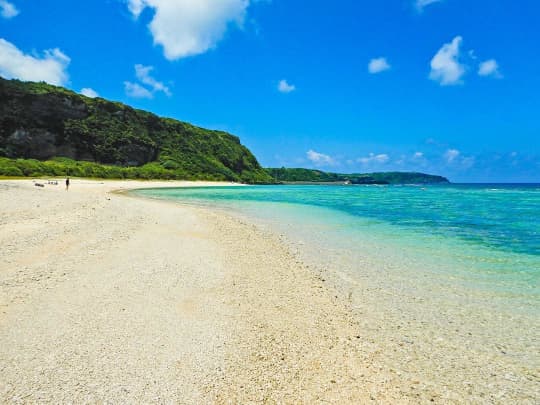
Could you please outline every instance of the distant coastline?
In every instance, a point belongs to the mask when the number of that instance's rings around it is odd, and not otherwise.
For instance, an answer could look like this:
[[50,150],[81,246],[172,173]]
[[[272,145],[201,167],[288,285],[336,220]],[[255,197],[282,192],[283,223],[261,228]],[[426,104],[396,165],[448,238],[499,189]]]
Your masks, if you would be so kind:
[[[158,170],[154,164],[130,167],[103,164],[87,161],[78,161],[63,157],[44,161],[33,159],[0,157],[0,177],[12,178],[61,177],[69,176],[83,178],[123,180],[154,180],[219,181],[211,174],[204,174],[182,175],[178,177],[171,173]],[[342,184],[373,185],[396,184],[450,184],[449,180],[444,177],[421,173],[407,172],[390,172],[359,174],[344,174],[328,173],[312,169],[278,169],[268,168],[263,170],[270,181],[262,182],[256,184],[327,184],[331,185]]]

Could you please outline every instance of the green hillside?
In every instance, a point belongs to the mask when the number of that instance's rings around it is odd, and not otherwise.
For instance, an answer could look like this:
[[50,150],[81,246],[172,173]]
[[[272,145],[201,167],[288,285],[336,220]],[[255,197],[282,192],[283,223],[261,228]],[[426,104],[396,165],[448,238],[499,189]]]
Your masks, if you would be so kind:
[[0,162],[0,175],[33,174],[54,175],[52,174],[91,175],[95,177],[112,177],[224,180],[252,183],[269,183],[274,181],[266,171],[262,169],[256,159],[237,137],[221,131],[208,130],[172,119],[159,117],[151,113],[100,98],[92,99],[63,88],[42,83],[24,82],[0,78],[0,157],[5,157]]
[[267,171],[277,182],[314,182],[318,183],[323,182],[337,182],[342,181],[338,174],[325,172],[318,170],[298,168],[268,168]]
[[268,173],[279,182],[288,183],[294,182],[301,183],[323,183],[346,182],[353,184],[426,184],[449,183],[449,180],[444,177],[440,176],[411,172],[392,172],[359,174],[347,174],[329,173],[318,170],[295,168],[268,168]]

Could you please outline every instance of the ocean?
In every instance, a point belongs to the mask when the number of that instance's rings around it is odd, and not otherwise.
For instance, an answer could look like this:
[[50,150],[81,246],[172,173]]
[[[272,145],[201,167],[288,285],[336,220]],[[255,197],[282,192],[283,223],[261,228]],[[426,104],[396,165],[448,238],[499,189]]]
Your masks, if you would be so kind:
[[479,393],[493,395],[495,389],[501,399],[534,399],[538,394],[540,353],[540,184],[452,184],[448,185],[361,186],[347,185],[301,185],[154,189],[135,191],[138,195],[223,210],[250,220],[281,235],[301,258],[330,281],[351,302],[366,335],[375,339],[384,351],[393,350],[395,355],[384,359],[385,364],[406,374],[424,377],[451,390],[466,380],[474,385]]

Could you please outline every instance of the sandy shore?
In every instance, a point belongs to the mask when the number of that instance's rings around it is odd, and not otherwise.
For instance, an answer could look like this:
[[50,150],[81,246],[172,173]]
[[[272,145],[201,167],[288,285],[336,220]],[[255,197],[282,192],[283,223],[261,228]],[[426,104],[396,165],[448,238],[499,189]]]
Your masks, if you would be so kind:
[[[431,399],[414,391],[414,380],[396,384],[385,371],[376,367],[377,352],[371,352],[348,306],[322,278],[300,261],[277,236],[260,230],[250,223],[208,210],[113,194],[112,190],[148,187],[150,183],[74,180],[68,193],[62,185],[38,188],[29,180],[0,182],[0,402],[76,402],[283,403],[356,403],[374,400],[390,403],[404,403]],[[156,186],[184,186],[190,183],[151,183]]]

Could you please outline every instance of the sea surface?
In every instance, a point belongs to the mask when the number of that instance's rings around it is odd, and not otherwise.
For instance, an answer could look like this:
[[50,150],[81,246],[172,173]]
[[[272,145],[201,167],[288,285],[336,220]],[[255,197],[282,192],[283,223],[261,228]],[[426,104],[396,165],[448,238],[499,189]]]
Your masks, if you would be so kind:
[[[307,185],[224,187],[140,190],[135,193],[146,197],[173,200],[183,204],[208,206],[245,217],[283,236],[304,260],[331,280],[357,310],[366,333],[377,337],[385,351],[392,347],[396,355],[385,360],[390,368],[438,382],[449,390],[447,400],[458,399],[460,378],[469,382],[478,401],[538,400],[540,381],[540,184],[453,184],[444,185],[367,186]],[[456,367],[462,368],[461,373],[455,374]]]

